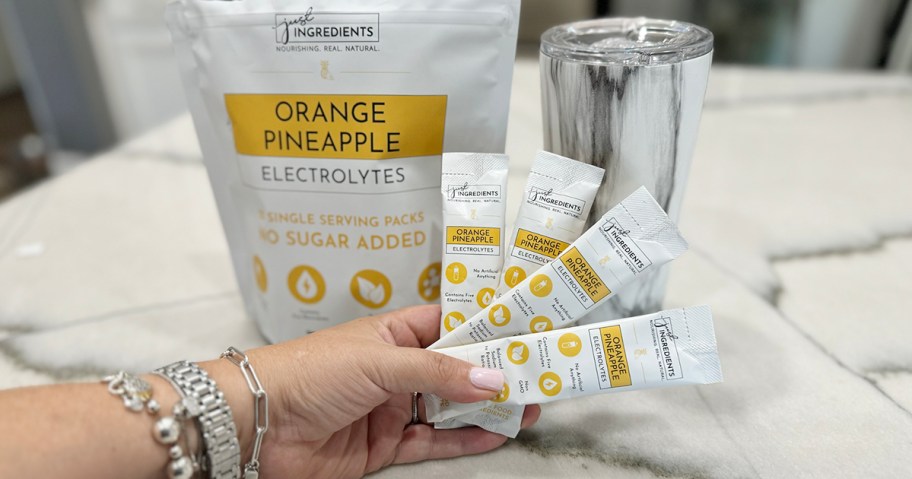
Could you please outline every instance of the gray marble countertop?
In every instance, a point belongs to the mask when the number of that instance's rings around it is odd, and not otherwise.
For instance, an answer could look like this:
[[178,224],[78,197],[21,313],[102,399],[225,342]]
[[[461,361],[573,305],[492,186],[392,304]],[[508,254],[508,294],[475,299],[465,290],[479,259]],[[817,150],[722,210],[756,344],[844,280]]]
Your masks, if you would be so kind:
[[[713,305],[726,382],[718,385],[606,395],[545,405],[541,422],[498,451],[487,455],[392,468],[376,477],[912,477],[912,179],[912,78],[857,74],[794,73],[717,66],[713,70],[681,226],[693,249],[673,265],[666,305],[674,307],[705,303]],[[190,118],[184,116],[152,133],[109,152],[64,175],[0,204],[0,388],[94,378],[117,369],[147,370],[179,358],[202,359],[216,355],[229,343],[246,349],[264,343],[255,326],[245,317]],[[507,151],[512,156],[512,209],[541,139],[537,64],[532,59],[517,62]]]

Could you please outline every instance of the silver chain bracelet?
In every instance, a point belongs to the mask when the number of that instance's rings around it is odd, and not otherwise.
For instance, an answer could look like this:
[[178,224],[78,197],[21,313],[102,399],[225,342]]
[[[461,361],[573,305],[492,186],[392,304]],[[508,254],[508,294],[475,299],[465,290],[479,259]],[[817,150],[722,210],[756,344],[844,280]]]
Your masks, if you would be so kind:
[[254,397],[254,404],[255,434],[253,453],[250,461],[245,465],[243,475],[244,479],[257,479],[259,475],[259,458],[263,439],[269,427],[269,417],[268,396],[246,354],[237,348],[230,347],[220,355],[239,367],[251,393]]

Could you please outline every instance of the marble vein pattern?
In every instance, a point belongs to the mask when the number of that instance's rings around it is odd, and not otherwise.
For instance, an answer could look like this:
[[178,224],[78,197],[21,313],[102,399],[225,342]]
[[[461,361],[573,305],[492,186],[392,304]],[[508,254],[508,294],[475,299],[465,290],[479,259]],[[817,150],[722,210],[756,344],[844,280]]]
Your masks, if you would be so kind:
[[[907,183],[912,174],[912,79],[869,75],[795,74],[722,67],[713,70],[682,213],[682,228],[693,249],[671,268],[666,307],[712,304],[726,382],[715,386],[612,394],[546,405],[541,423],[493,454],[390,468],[373,477],[622,477],[626,478],[833,477],[912,477],[912,348],[906,346],[912,327],[906,319],[912,303],[912,190]],[[0,388],[93,378],[116,369],[144,371],[179,358],[198,359],[214,356],[229,343],[246,349],[264,343],[237,296],[226,245],[187,116],[67,174],[0,204]],[[510,204],[515,209],[541,134],[537,61],[525,60],[517,63],[508,147],[513,163]]]
[[[541,56],[541,82],[545,149],[604,168],[605,178],[597,194],[589,220],[590,225],[635,189],[645,185],[672,219],[678,219],[693,153],[712,56],[708,54],[680,63],[652,66],[638,66],[573,62],[545,55]],[[624,294],[617,296],[590,317],[593,322],[632,316],[659,310],[668,275],[661,271],[654,272],[625,288]]]
[[903,319],[909,316],[908,306],[893,300],[898,297],[912,298],[912,234],[902,238],[890,239],[875,249],[809,256],[774,262],[774,269],[782,284],[781,293],[777,298],[778,307],[803,332],[844,367],[870,382],[912,417],[912,348],[909,343],[912,333],[912,322]]
[[[227,250],[217,217],[212,217],[214,202],[202,167],[159,160],[155,157],[139,155],[120,156],[115,153],[95,160],[26,194],[26,214],[19,211],[19,198],[0,206],[0,221],[11,235],[0,259],[0,289],[4,298],[0,302],[0,328],[45,329],[133,308],[233,291],[237,289],[229,264],[224,261]],[[36,257],[15,254],[23,245],[42,245],[43,252]]]

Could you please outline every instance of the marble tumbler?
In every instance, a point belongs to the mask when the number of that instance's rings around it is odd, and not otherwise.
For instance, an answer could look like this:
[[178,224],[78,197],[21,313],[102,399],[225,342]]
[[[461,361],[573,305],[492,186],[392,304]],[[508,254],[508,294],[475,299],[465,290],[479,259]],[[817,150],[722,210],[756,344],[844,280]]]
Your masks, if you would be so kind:
[[[549,151],[604,168],[606,176],[596,198],[589,220],[593,222],[641,185],[649,190],[673,220],[677,221],[693,154],[712,57],[714,35],[705,28],[683,22],[642,18],[607,18],[557,26],[543,33],[540,58],[544,123],[544,148]],[[668,271],[667,266],[628,286],[607,304],[587,317],[585,323],[655,312],[662,309]]]

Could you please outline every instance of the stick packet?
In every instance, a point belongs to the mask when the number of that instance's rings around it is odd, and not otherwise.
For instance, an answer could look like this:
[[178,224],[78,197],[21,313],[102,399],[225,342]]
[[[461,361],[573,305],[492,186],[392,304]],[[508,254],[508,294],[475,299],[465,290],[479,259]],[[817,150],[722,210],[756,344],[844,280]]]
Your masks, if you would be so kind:
[[[600,186],[604,173],[603,169],[541,150],[533,161],[511,241],[507,246],[503,271],[495,297],[501,296],[524,279],[532,272],[554,259],[579,237],[585,226],[594,197]],[[435,423],[437,429],[446,429],[471,426],[480,420],[470,415],[468,424],[455,418]],[[499,427],[518,430],[521,422],[520,413]],[[487,421],[486,414],[478,414],[481,420]]]
[[495,297],[500,297],[527,277],[531,273],[553,260],[576,240],[584,229],[595,196],[601,184],[605,171],[601,168],[541,150],[533,162],[510,242],[507,247],[502,277]]
[[722,377],[710,307],[697,306],[548,332],[495,340],[458,347],[439,349],[440,353],[474,363],[478,366],[502,370],[507,381],[501,394],[492,400],[469,404],[454,403],[430,396],[425,398],[429,421],[444,421],[478,412],[486,429],[496,429],[501,421],[518,415],[513,411],[518,407],[602,393],[721,382]]
[[536,271],[485,309],[431,345],[429,350],[463,345],[522,334],[543,332],[568,326],[588,314],[615,294],[623,286],[680,256],[688,247],[677,228],[645,188],[641,187],[608,212],[556,259]]
[[[518,334],[536,333],[566,327],[595,309],[596,303],[602,304],[622,286],[677,257],[687,249],[687,245],[675,226],[645,188],[640,188],[603,216],[601,220],[580,237],[562,257],[543,267],[493,304],[490,311],[484,311],[468,322],[475,324],[475,332],[464,327],[456,328],[461,337],[443,337],[428,349],[465,344]],[[441,422],[435,427],[444,428],[457,427],[463,424],[474,424],[505,435],[515,434],[519,430],[523,407],[514,407],[507,418],[484,411],[477,411]],[[511,326],[513,311],[519,311],[518,320]],[[502,308],[498,313],[494,308]]]
[[505,226],[506,196],[508,173],[508,156],[499,154],[467,153],[448,153],[443,155],[441,191],[443,200],[444,238],[444,275],[441,285],[441,336],[445,335],[488,306],[494,298],[503,262],[503,234]]
[[443,151],[503,151],[518,28],[520,0],[440,0],[428,3],[409,0],[294,0],[238,1],[176,0],[168,4],[167,17],[204,160],[226,234],[239,287],[248,312],[271,342],[289,339],[357,317],[439,300],[441,243],[440,162]]

